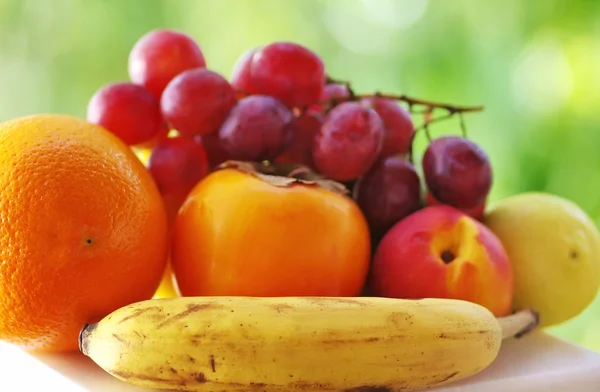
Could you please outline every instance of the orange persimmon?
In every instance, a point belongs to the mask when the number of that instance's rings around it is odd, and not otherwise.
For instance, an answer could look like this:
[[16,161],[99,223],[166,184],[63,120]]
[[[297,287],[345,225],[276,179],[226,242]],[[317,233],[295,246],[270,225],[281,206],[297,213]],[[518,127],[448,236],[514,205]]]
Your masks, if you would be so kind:
[[225,295],[272,296],[359,296],[368,274],[371,245],[367,223],[360,209],[350,197],[342,191],[341,185],[325,180],[315,181],[287,176],[264,174],[276,170],[273,166],[231,162],[226,167],[216,170],[200,181],[190,193],[181,208],[175,221],[171,260],[180,291],[183,296]]

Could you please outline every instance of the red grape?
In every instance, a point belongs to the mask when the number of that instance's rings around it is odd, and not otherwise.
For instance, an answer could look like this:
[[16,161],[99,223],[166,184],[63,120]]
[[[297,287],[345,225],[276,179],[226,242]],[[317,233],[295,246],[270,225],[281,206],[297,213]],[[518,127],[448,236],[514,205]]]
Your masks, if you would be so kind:
[[149,158],[148,168],[163,197],[174,200],[182,200],[200,180],[208,174],[209,170],[209,165],[204,147],[190,138],[178,136],[161,140],[153,149]]
[[240,90],[251,94],[256,92],[252,84],[251,79],[251,69],[252,61],[254,54],[261,48],[254,48],[248,50],[241,55],[234,66],[231,79],[231,84],[235,90]]
[[413,138],[415,134],[415,128],[410,113],[395,100],[378,97],[370,97],[362,99],[362,103],[374,109],[379,115],[383,122],[385,130],[385,136],[381,153],[379,154],[383,157],[399,154],[405,154],[409,153]]
[[327,177],[339,181],[348,181],[358,178],[368,170],[375,161],[381,150],[384,136],[383,122],[375,111],[356,102],[344,102],[331,110],[325,118],[323,125],[315,137],[313,148],[313,159],[317,170]]
[[231,155],[227,152],[220,141],[218,132],[196,137],[193,139],[195,140],[204,146],[208,159],[211,169],[226,161],[232,159]]
[[206,67],[206,62],[203,53],[193,38],[181,32],[167,29],[156,29],[142,36],[134,45],[129,55],[128,64],[128,70],[131,82],[145,86],[159,99],[166,85],[176,76],[186,70],[201,67]]
[[427,186],[433,197],[443,203],[462,209],[474,207],[484,202],[490,190],[492,182],[492,174],[490,162],[485,152],[473,142],[465,138],[453,136],[445,136],[432,140],[426,149],[422,162],[424,175]]
[[323,102],[333,102],[336,98],[341,99],[347,98],[350,96],[350,92],[345,84],[331,83],[324,86],[320,97],[317,104],[311,105],[308,110],[311,113],[318,114],[322,113],[329,108],[330,104],[323,104]]
[[364,214],[373,233],[383,235],[397,222],[419,209],[421,205],[421,183],[415,167],[405,158],[397,156],[391,156],[378,160],[364,176],[360,178],[354,188],[354,197]]
[[292,138],[288,147],[282,154],[277,157],[274,161],[278,163],[295,164],[302,164],[312,168],[314,166],[312,156],[312,147],[315,136],[321,127],[322,123],[320,119],[310,114],[305,114],[294,118],[289,125],[292,131]]
[[350,96],[350,92],[346,84],[332,83],[325,85],[322,92],[320,100],[324,101],[325,100],[330,100],[336,98],[346,98]]
[[201,135],[216,132],[235,103],[234,91],[228,81],[219,74],[205,68],[197,68],[182,72],[171,81],[164,90],[161,100],[161,108],[163,116],[171,128],[175,129],[183,136]]
[[257,93],[274,97],[290,107],[299,107],[314,103],[320,98],[325,80],[325,72],[323,62],[318,55],[301,45],[289,42],[274,42],[260,49],[253,57],[251,64],[250,80]]
[[252,95],[238,101],[237,105],[232,109],[219,131],[220,140],[223,146],[233,159],[255,161],[272,160],[286,149],[291,139],[291,129],[288,125],[293,116],[291,111],[278,100],[270,96]]
[[130,83],[121,82],[108,84],[96,91],[89,101],[87,109],[87,121],[101,126],[117,136],[128,145],[136,145],[148,142],[164,130],[164,122],[161,116],[159,102],[148,90],[141,86]]

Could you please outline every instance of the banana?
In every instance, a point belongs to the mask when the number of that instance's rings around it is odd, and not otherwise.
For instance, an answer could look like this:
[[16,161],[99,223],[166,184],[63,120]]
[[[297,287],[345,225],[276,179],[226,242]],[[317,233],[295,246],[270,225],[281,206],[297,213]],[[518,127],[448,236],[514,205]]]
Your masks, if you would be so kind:
[[282,392],[307,391],[384,392],[424,389],[452,382],[474,375],[490,365],[497,356],[502,340],[535,325],[535,313],[524,312],[498,320],[484,307],[469,302],[446,299],[411,300],[361,297],[354,298],[314,297],[180,297],[144,301],[118,309],[97,323],[85,325],[80,334],[80,351],[113,376],[128,383],[151,388],[205,392],[278,391]]

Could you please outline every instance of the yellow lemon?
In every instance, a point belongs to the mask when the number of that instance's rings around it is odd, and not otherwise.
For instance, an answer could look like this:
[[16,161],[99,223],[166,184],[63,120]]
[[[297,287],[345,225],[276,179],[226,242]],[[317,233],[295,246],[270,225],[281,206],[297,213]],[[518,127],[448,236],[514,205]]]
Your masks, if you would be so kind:
[[148,165],[150,156],[152,151],[151,149],[145,148],[133,148],[132,146],[132,150],[141,162],[146,166]]
[[498,202],[485,215],[484,222],[499,238],[505,247],[513,268],[515,279],[514,308],[533,307],[540,313],[542,327],[559,324],[575,317],[588,307],[597,294],[600,283],[600,234],[595,224],[581,208],[571,201],[555,195],[531,192],[512,196]]
[[160,284],[154,296],[156,298],[174,298],[180,296],[176,281],[173,275],[170,263],[170,261],[167,265]]

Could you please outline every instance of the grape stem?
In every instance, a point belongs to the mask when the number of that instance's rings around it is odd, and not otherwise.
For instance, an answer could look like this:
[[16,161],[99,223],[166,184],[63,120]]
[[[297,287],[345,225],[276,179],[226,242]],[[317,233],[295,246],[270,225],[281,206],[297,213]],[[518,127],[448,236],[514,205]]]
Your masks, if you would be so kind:
[[406,102],[409,106],[422,105],[432,109],[434,108],[445,109],[451,114],[469,112],[473,112],[482,111],[485,107],[481,105],[477,106],[459,106],[436,102],[411,97],[404,94],[400,95],[386,94],[377,92],[373,94],[363,94],[355,95],[356,98],[369,98],[373,97],[396,100]]
[[[329,106],[329,110],[342,102],[353,101],[368,98],[380,98],[401,101],[408,104],[408,108],[411,114],[422,114],[424,119],[423,124],[415,128],[416,131],[423,130],[428,141],[432,140],[431,134],[429,128],[430,124],[448,119],[458,114],[460,126],[462,136],[466,138],[467,134],[463,113],[476,112],[484,110],[484,105],[472,106],[461,106],[415,98],[404,94],[399,95],[376,92],[372,94],[356,94],[353,90],[350,82],[338,80],[327,76],[326,80],[326,84],[340,84],[345,86],[349,93],[349,97],[337,97],[327,101],[318,103],[321,105]],[[440,109],[448,112],[443,115],[434,117],[433,114],[436,109]],[[416,105],[425,107],[421,110],[413,110]],[[411,150],[408,157],[412,163],[412,151]]]
[[327,76],[326,84],[344,84],[350,93],[349,98],[335,98],[336,102],[348,101],[365,98],[371,98],[375,97],[400,101],[407,103],[411,107],[417,105],[425,106],[432,109],[435,108],[443,109],[452,114],[468,112],[476,112],[484,110],[484,105],[472,106],[461,106],[437,102],[411,97],[405,94],[400,95],[377,92],[373,94],[355,94],[351,87],[351,83],[346,81],[340,81]]
[[[470,106],[465,106],[449,104],[421,99],[409,96],[405,94],[392,94],[377,92],[370,94],[356,94],[352,88],[350,82],[339,80],[326,76],[326,84],[338,84],[346,86],[349,93],[348,97],[337,97],[316,103],[325,107],[325,113],[343,102],[356,101],[363,99],[374,98],[380,98],[401,101],[407,104],[410,112],[413,114],[422,114],[424,119],[423,124],[417,127],[415,131],[423,130],[428,141],[432,140],[431,134],[429,128],[430,124],[445,120],[458,114],[461,132],[463,137],[467,137],[466,126],[463,113],[484,111],[484,105]],[[433,114],[436,109],[445,110],[447,113],[443,115],[434,117]],[[309,109],[311,105],[307,105],[297,109],[301,115]],[[251,95],[241,90],[236,93],[246,96]],[[409,152],[409,160],[412,162],[413,157],[412,148]],[[425,107],[421,110],[413,110],[416,105]]]

